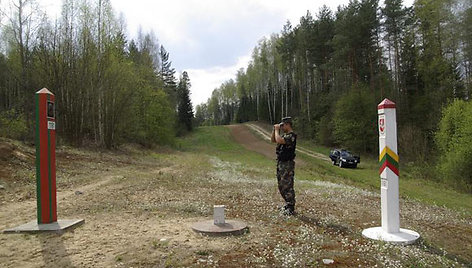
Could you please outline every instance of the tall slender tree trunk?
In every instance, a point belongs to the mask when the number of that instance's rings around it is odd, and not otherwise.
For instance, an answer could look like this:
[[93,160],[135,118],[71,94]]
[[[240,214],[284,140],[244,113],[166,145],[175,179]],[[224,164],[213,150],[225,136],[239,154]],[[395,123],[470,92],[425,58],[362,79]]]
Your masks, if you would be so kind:
[[295,77],[295,73],[293,72],[295,72],[293,69],[292,74],[292,83],[290,84],[291,88],[291,103],[290,110],[293,114],[293,109],[294,103],[293,105],[294,99],[294,88],[291,86],[294,86]]
[[289,84],[288,80],[288,76],[287,75],[285,82],[285,116],[288,116],[288,93],[289,87],[288,89]]
[[274,123],[272,115],[271,107],[270,98],[270,92],[268,86],[268,84],[265,88],[267,89],[267,99],[268,109],[269,115],[269,119],[271,123]]
[[260,119],[259,112],[259,91],[260,90],[256,89],[256,107],[257,121],[261,120]]
[[273,112],[273,117],[272,117],[275,121],[276,115],[276,105],[277,89],[277,83],[274,83],[273,90],[273,104],[272,108]]
[[98,51],[99,55],[98,60],[98,114],[98,145],[104,145],[105,141],[104,134],[105,130],[104,129],[104,94],[102,77],[103,59],[102,36],[102,0],[99,0],[98,7]]
[[285,116],[284,113],[284,96],[285,88],[286,88],[285,86],[285,82],[283,76],[282,78],[280,90],[281,90],[281,117],[283,118]]
[[[388,48],[388,56],[389,68],[393,73],[395,78],[395,72],[393,64],[391,48],[392,47],[390,37],[389,35],[387,44]],[[396,82],[395,85],[396,87]]]
[[398,94],[400,94],[400,69],[399,71],[400,65],[400,57],[399,50],[398,37],[397,33],[395,33],[394,40],[394,44],[395,62],[395,83],[396,89]]

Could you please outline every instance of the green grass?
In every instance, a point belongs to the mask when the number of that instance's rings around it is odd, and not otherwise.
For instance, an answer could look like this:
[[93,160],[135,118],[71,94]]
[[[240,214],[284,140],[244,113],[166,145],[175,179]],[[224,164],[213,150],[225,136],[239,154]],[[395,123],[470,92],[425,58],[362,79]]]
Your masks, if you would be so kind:
[[177,140],[177,146],[182,151],[204,154],[217,157],[225,161],[230,161],[239,162],[243,164],[261,168],[272,167],[274,166],[274,162],[260,154],[249,151],[239,144],[235,142],[231,136],[231,131],[228,127],[220,126],[211,126],[209,127],[200,127],[195,129],[193,133]]
[[[220,126],[214,127],[200,127],[188,136],[178,139],[177,146],[182,151],[195,153],[217,157],[225,161],[241,163],[245,167],[255,167],[265,169],[264,176],[275,176],[275,162],[260,154],[246,150],[244,147],[234,141],[228,127]],[[296,173],[297,179],[308,180],[322,180],[345,184],[373,191],[379,191],[380,185],[380,179],[378,173],[378,160],[373,157],[361,156],[361,163],[357,169],[342,169],[324,160],[316,159],[299,153],[296,155],[308,164],[303,167],[297,166]],[[447,207],[463,213],[465,217],[472,215],[472,195],[458,192],[442,184],[415,176],[416,171],[412,168],[400,166],[400,194],[402,198],[417,200],[423,203]],[[327,155],[331,148],[315,145],[308,141],[300,140],[298,144],[307,149]]]
[[[472,215],[472,194],[458,192],[447,185],[426,179],[422,176],[418,176],[418,170],[412,167],[401,165],[401,158],[400,160],[400,196],[404,198],[416,200],[424,203],[447,207],[462,212],[468,216]],[[374,191],[380,189],[380,180],[378,172],[379,167],[377,159],[371,156],[361,156],[361,163],[357,169],[342,169],[327,162],[299,154],[297,155],[313,165],[308,169],[315,173],[320,173],[323,179],[335,182],[341,182]],[[303,147],[325,155],[329,154],[330,148],[316,145],[309,141],[302,141],[298,143]],[[425,170],[425,174],[431,171]]]

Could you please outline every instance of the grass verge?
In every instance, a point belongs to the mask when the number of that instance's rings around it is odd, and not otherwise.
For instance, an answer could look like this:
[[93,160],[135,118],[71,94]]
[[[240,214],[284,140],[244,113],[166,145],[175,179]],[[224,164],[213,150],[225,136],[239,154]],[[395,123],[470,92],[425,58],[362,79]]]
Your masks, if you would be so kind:
[[[416,200],[428,204],[446,207],[460,212],[467,216],[472,216],[472,195],[467,193],[459,192],[448,185],[427,179],[423,176],[418,176],[418,167],[405,165],[402,165],[400,158],[400,196],[403,198]],[[297,171],[297,177],[303,179],[310,180],[326,180],[337,183],[342,183],[373,191],[380,189],[380,180],[378,172],[379,168],[378,161],[375,157],[365,155],[361,155],[361,163],[357,169],[342,169],[326,161],[314,158],[298,153],[297,157],[309,163],[305,170],[299,168]],[[331,148],[319,145],[307,140],[300,139],[296,142],[300,146],[315,152],[325,155],[329,155]],[[268,130],[268,125],[264,125],[257,123],[258,126]],[[431,173],[428,169],[425,173]]]

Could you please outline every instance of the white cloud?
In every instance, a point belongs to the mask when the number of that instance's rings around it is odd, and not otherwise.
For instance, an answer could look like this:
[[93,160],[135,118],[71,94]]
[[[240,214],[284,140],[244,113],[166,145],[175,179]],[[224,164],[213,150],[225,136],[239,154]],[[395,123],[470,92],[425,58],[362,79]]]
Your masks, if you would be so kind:
[[[153,30],[161,43],[169,51],[173,66],[180,72],[186,70],[189,74],[192,84],[192,100],[194,105],[204,102],[211,96],[212,90],[220,86],[222,82],[234,77],[237,70],[242,67],[246,67],[250,57],[250,52],[261,38],[280,31],[287,20],[291,21],[292,25],[297,25],[301,16],[305,15],[308,9],[315,17],[323,3],[335,11],[339,5],[347,5],[350,0],[327,0],[323,1],[303,0],[244,0],[145,0],[111,0],[112,5],[117,13],[123,13],[126,19],[129,35],[132,39],[141,25],[144,32]],[[54,18],[60,14],[61,1],[53,0],[39,0],[40,4],[46,9],[50,17]],[[405,0],[404,5],[411,6],[414,0]],[[0,1],[4,3],[9,1]]]
[[194,106],[206,102],[209,97],[211,97],[211,92],[215,89],[219,87],[222,83],[230,79],[234,79],[236,74],[238,70],[242,68],[246,68],[249,63],[250,59],[249,55],[239,58],[236,64],[231,66],[221,67],[216,67],[201,69],[191,69],[187,70],[192,84],[191,91],[191,99]]

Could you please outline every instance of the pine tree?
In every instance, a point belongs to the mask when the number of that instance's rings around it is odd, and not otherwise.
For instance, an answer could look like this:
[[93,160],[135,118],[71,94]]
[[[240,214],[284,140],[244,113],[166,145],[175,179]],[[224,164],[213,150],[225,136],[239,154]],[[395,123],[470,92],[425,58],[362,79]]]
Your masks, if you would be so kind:
[[163,86],[165,91],[169,96],[172,104],[173,102],[174,106],[178,106],[177,93],[177,85],[175,75],[175,69],[171,67],[172,62],[169,59],[169,51],[168,53],[162,44],[159,51],[161,62],[160,75],[163,81]]
[[464,15],[464,19],[462,25],[462,33],[464,45],[464,63],[463,63],[465,71],[466,96],[466,98],[469,99],[471,94],[472,88],[472,7],[469,7]]
[[398,92],[400,89],[400,58],[401,36],[402,31],[405,27],[405,21],[406,9],[402,7],[403,3],[403,0],[385,0],[385,7],[381,10],[385,20],[383,24],[385,28],[386,34],[386,39],[388,46],[388,52],[390,68],[393,74],[395,88]]
[[190,88],[191,86],[189,76],[185,70],[180,78],[178,86],[178,124],[179,128],[178,130],[180,135],[184,131],[192,131],[193,125],[192,127],[193,116],[194,118],[193,107],[190,98]]

